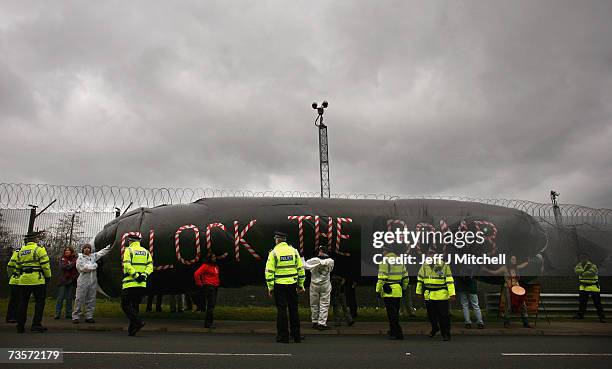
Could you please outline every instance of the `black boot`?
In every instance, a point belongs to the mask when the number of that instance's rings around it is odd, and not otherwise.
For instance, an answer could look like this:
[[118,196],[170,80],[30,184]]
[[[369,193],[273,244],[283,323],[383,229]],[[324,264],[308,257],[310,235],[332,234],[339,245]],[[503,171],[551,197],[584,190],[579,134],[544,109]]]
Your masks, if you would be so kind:
[[33,332],[42,333],[48,330],[47,329],[47,328],[41,325],[34,325],[31,327],[31,331]]

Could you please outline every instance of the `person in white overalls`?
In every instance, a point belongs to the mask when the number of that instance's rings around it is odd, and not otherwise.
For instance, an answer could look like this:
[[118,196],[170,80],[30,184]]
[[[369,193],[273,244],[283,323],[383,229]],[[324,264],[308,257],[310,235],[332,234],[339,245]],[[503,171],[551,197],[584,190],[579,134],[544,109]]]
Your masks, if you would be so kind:
[[79,273],[77,281],[75,304],[72,316],[73,323],[78,324],[80,315],[85,314],[85,323],[95,323],[93,317],[96,303],[97,281],[97,261],[109,252],[111,247],[110,245],[97,252],[92,253],[92,247],[89,243],[82,246],[82,252],[78,256],[76,266]]
[[303,269],[311,271],[310,294],[311,318],[313,328],[320,330],[332,329],[327,324],[328,315],[330,303],[331,288],[330,275],[334,267],[334,260],[329,257],[325,248],[320,248],[317,256],[305,261]]

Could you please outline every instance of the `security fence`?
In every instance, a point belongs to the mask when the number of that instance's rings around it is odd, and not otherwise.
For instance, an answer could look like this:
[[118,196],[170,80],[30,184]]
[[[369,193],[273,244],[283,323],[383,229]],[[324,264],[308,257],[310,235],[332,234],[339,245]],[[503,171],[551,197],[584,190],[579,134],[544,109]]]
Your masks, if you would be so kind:
[[[163,204],[175,204],[192,202],[201,198],[222,197],[319,197],[318,192],[291,191],[265,191],[231,190],[208,188],[152,188],[142,187],[96,186],[90,185],[74,186],[43,184],[30,184],[0,183],[0,209],[25,209],[31,204],[43,206],[56,199],[56,203],[51,207],[51,211],[68,212],[76,211],[89,212],[112,212],[116,208],[123,209],[131,204],[135,207],[150,207]],[[400,196],[384,194],[333,193],[331,197],[345,199],[371,199],[430,198],[477,202],[519,209],[533,216],[554,219],[555,211],[552,204],[513,199],[498,199],[457,196]],[[612,209],[599,209],[571,204],[559,204],[560,215],[571,224],[578,223],[612,224]]]
[[[319,197],[319,192],[226,190],[209,188],[159,188],[104,186],[74,186],[43,184],[0,183],[0,286],[6,286],[6,275],[4,268],[10,255],[11,247],[20,244],[28,228],[31,204],[38,206],[38,211],[53,203],[46,211],[36,218],[35,229],[46,230],[48,236],[44,242],[52,259],[56,261],[65,246],[78,247],[91,239],[120,212],[141,207],[152,207],[164,204],[190,203],[201,198],[224,197]],[[335,193],[331,198],[350,199],[367,199],[390,200],[402,198],[426,198],[476,202],[518,209],[530,214],[543,225],[548,227],[569,226],[575,233],[577,228],[583,233],[588,232],[608,235],[612,229],[612,209],[596,209],[578,205],[560,204],[557,209],[550,204],[521,200],[476,198],[461,196],[397,196],[382,194],[367,194]],[[0,287],[0,296],[6,292]]]
[[[56,200],[47,210],[36,219],[36,228],[48,230],[53,238],[64,245],[75,244],[90,239],[120,212],[139,207],[151,207],[164,204],[175,204],[192,202],[201,198],[222,197],[318,197],[318,192],[229,190],[209,188],[158,188],[93,185],[73,186],[44,184],[0,183],[0,247],[19,240],[27,231],[30,205],[37,205],[39,210]],[[386,200],[404,198],[427,198],[468,201],[519,209],[533,216],[540,222],[555,226],[561,218],[564,225],[587,225],[597,229],[612,227],[612,209],[598,209],[569,204],[560,204],[557,211],[551,204],[539,203],[524,200],[476,198],[461,196],[398,196],[383,194],[369,194],[335,193],[331,197],[345,199],[375,199]]]

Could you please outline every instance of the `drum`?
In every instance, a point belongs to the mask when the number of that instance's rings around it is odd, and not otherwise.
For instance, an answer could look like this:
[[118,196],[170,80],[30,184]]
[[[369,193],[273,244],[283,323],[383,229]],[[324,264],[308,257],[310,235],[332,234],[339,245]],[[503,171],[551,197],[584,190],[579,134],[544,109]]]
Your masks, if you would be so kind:
[[524,288],[520,286],[514,286],[511,288],[511,292],[514,294],[518,296],[522,296],[525,295],[526,292]]

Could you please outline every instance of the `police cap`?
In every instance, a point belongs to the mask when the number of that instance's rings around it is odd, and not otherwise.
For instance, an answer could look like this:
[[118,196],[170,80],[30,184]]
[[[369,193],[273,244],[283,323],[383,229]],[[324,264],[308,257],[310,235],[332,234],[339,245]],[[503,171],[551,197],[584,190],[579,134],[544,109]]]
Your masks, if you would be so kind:
[[286,240],[288,237],[289,236],[285,233],[279,231],[275,231],[274,236],[274,238],[277,238]]

